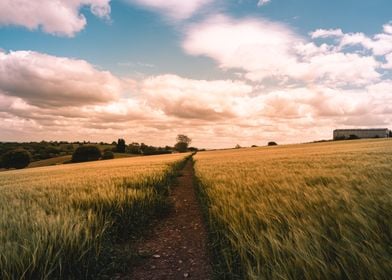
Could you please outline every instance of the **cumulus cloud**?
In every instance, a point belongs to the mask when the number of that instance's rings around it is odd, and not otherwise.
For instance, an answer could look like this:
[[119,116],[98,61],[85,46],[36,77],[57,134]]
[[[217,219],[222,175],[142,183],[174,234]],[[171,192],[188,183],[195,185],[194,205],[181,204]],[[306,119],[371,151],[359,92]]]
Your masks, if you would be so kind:
[[208,121],[214,121],[220,119],[229,119],[234,117],[241,113],[238,106],[242,98],[246,98],[246,95],[252,93],[252,87],[240,81],[222,80],[211,81],[186,79],[175,75],[163,75],[152,77],[145,80],[141,83],[140,90],[147,97],[150,105],[160,109],[168,115],[186,119],[200,119]]
[[76,105],[104,103],[117,98],[122,92],[122,81],[108,72],[98,70],[86,61],[61,57],[57,57],[30,51],[18,51],[8,53],[0,53],[0,91],[7,95],[21,98],[30,104],[45,107],[72,106]]
[[189,18],[202,8],[209,4],[213,2],[212,0],[194,0],[190,1],[178,0],[126,0],[131,3],[139,5],[146,8],[159,12],[172,19],[177,20],[183,20]]
[[284,74],[287,70],[287,65],[295,63],[295,58],[292,53],[292,47],[293,43],[301,42],[302,38],[296,35],[284,25],[263,20],[247,19],[249,20],[235,20],[225,16],[219,15],[210,18],[203,22],[192,25],[188,29],[183,43],[183,47],[186,52],[193,55],[201,55],[210,57],[217,61],[220,67],[225,69],[232,68],[243,69],[253,74],[257,74],[257,78],[263,78],[269,76]]
[[[287,26],[282,24],[261,19],[250,19],[238,20],[220,15],[192,25],[187,29],[183,44],[183,48],[188,54],[206,56],[216,61],[222,69],[240,69],[245,71],[245,77],[253,81],[262,81],[268,79],[273,79],[281,82],[294,80],[309,83],[322,82],[328,84],[337,83],[343,85],[360,85],[376,81],[381,77],[377,70],[381,65],[374,57],[352,53],[340,52],[337,47],[324,44],[319,46],[298,35]],[[314,37],[340,36],[341,30],[318,30],[311,34]]]
[[13,25],[26,27],[31,30],[40,29],[47,33],[63,36],[67,36],[71,37],[84,28],[87,22],[85,17],[79,10],[84,6],[88,6],[94,15],[107,20],[110,16],[110,0],[56,0],[58,1],[46,0],[35,1],[27,0],[2,0],[0,3],[0,25]]
[[177,133],[184,133],[192,137],[197,146],[212,147],[230,147],[238,143],[242,145],[263,144],[269,139],[280,142],[307,141],[331,137],[332,128],[339,127],[368,125],[379,126],[391,121],[392,101],[390,94],[392,87],[392,81],[388,80],[370,85],[362,89],[342,89],[320,85],[310,86],[286,87],[271,89],[252,86],[243,81],[233,80],[196,80],[170,74],[150,77],[134,82],[131,90],[138,94],[119,97],[101,104],[76,104],[65,107],[42,106],[38,103],[31,104],[27,96],[12,96],[0,94],[0,125],[6,127],[11,135],[18,135],[18,139],[35,140],[47,139],[68,140],[83,139],[101,141],[111,141],[117,137],[125,137],[127,141],[135,141],[158,145],[173,143]]
[[345,33],[340,29],[318,29],[310,33],[312,38],[327,38],[334,37],[338,39],[339,45],[338,44],[339,49],[349,46],[360,46],[368,50],[372,51],[373,54],[377,56],[382,56],[391,52],[392,52],[392,26],[389,22],[388,24],[383,25],[383,33],[376,34],[372,37],[370,37],[361,32],[351,33]]

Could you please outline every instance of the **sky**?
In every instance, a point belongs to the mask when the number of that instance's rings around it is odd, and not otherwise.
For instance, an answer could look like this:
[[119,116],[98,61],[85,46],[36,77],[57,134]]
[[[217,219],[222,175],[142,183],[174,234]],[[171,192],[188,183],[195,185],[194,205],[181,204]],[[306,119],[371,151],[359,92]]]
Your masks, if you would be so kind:
[[340,128],[392,127],[392,1],[387,0],[103,0],[0,0],[0,141],[112,141],[122,137],[128,142],[142,142],[152,145],[174,145],[177,134],[185,134],[193,139],[192,146],[211,148],[258,145],[264,145],[269,141],[281,143],[298,143],[331,138],[333,129]]

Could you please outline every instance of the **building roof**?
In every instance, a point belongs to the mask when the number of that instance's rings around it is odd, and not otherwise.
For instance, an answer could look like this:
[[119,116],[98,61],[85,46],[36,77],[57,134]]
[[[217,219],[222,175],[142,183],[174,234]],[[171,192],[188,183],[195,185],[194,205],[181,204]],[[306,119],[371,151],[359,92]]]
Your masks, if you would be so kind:
[[373,131],[386,130],[390,130],[387,128],[359,128],[361,129],[355,128],[351,128],[353,129],[336,129],[333,131]]

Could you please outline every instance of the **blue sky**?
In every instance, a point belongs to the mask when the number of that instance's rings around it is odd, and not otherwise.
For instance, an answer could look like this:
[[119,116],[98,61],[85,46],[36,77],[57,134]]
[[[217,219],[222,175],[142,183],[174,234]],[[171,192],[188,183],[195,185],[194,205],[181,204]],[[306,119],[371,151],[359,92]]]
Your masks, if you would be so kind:
[[[61,140],[109,140],[121,135],[131,141],[150,142],[142,138],[145,134],[153,135],[152,144],[169,144],[177,133],[189,133],[195,140],[196,144],[213,147],[228,146],[238,143],[245,145],[273,140],[284,142],[297,142],[329,137],[333,128],[352,126],[390,126],[392,108],[387,104],[391,100],[392,36],[390,32],[392,2],[385,0],[363,1],[339,1],[271,0],[261,5],[258,0],[195,0],[187,3],[179,0],[92,0],[71,4],[64,1],[59,2],[65,12],[51,5],[49,0],[21,8],[8,0],[0,0],[0,48],[3,52],[0,67],[10,76],[0,78],[0,124],[5,131],[0,140]],[[10,73],[25,78],[26,85],[15,85]],[[71,127],[77,125],[79,133],[70,135]],[[86,118],[81,112],[88,112],[99,117]],[[374,105],[372,111],[362,108],[370,102]],[[37,91],[30,90],[28,85],[37,85]],[[215,140],[211,142],[204,141],[205,135]],[[309,133],[297,134],[309,127]],[[321,122],[320,129],[310,128]],[[128,131],[130,125],[137,129]],[[76,102],[66,102],[73,98]]]
[[[120,75],[128,75],[132,72],[140,72],[148,74],[155,74],[168,72],[182,74],[188,77],[207,78],[219,77],[224,74],[216,70],[213,63],[208,59],[189,56],[182,51],[180,46],[181,38],[181,27],[187,23],[172,24],[163,16],[153,11],[144,9],[136,5],[131,5],[125,1],[116,0],[111,2],[111,21],[103,20],[95,17],[86,6],[81,11],[87,18],[87,27],[72,38],[55,36],[37,30],[31,31],[23,27],[15,26],[8,26],[0,29],[0,36],[1,48],[8,50],[32,50],[59,56],[71,57],[84,59]],[[380,32],[382,25],[391,19],[392,2],[387,0],[361,1],[351,0],[347,1],[299,0],[275,0],[263,6],[257,7],[257,0],[245,0],[239,1],[227,0],[218,2],[223,3],[215,9],[238,18],[260,17],[288,24],[305,37],[310,31],[320,28],[340,28],[347,32],[363,32],[370,35]],[[157,67],[147,67],[142,64],[149,64]]]

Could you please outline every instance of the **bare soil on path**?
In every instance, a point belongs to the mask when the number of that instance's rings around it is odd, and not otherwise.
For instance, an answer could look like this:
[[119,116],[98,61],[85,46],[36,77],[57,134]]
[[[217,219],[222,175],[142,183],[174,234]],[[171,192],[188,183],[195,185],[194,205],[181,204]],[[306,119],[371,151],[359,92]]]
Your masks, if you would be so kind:
[[210,257],[208,253],[207,244],[208,235],[204,224],[201,210],[193,184],[193,165],[191,160],[189,160],[181,171],[177,179],[177,183],[171,188],[171,192],[169,198],[173,204],[173,206],[169,213],[156,223],[149,234],[135,245],[135,249],[139,253],[140,260],[128,275],[121,277],[121,279],[139,279],[148,280],[181,279],[196,279],[205,280],[212,279],[212,269]]

